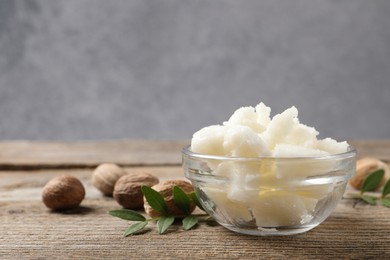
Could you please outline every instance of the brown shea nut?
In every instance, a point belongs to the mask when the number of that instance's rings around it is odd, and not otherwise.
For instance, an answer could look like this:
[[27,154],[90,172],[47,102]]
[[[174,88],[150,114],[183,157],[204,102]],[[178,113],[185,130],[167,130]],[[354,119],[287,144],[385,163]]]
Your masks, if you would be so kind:
[[44,187],[42,193],[42,198],[44,203],[48,208],[55,209],[70,209],[78,207],[85,196],[85,191],[84,187],[80,181],[76,177],[66,175],[62,175],[54,178],[47,183]]
[[384,170],[385,174],[382,180],[376,188],[376,190],[380,189],[386,182],[390,177],[390,170],[388,165],[379,159],[367,157],[361,159],[356,162],[356,172],[353,178],[350,179],[349,184],[357,190],[361,190],[360,189],[366,177],[372,173],[377,170],[382,169]]
[[[152,186],[152,188],[160,193],[163,197],[166,203],[169,215],[178,216],[186,214],[177,207],[173,199],[173,187],[176,186],[180,187],[187,195],[194,191],[193,186],[189,182],[182,180],[171,180],[163,182],[156,185]],[[162,215],[161,213],[151,208],[144,197],[144,208],[146,213],[152,218],[158,217]],[[190,212],[194,211],[196,206],[194,202],[190,199]]]
[[121,177],[127,174],[127,172],[122,169],[122,168],[115,164],[107,163],[103,163],[105,164],[101,164],[93,171],[92,176],[92,183],[94,187],[101,191],[104,195],[108,196],[112,196],[114,186],[117,180]]
[[142,208],[144,203],[143,202],[143,194],[141,188],[143,185],[151,187],[159,182],[158,178],[148,173],[144,172],[134,172],[123,176],[118,179],[114,187],[113,196],[118,203],[125,208],[130,209],[135,209]]

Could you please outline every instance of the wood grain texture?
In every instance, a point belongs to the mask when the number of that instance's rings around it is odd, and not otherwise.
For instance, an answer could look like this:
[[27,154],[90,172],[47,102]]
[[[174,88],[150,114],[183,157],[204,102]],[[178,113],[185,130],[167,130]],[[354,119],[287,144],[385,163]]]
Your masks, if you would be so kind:
[[108,162],[116,163],[124,166],[145,165],[179,165],[181,162],[181,149],[190,143],[187,141],[163,141],[129,140],[121,140],[119,141],[93,142],[76,142],[72,143],[48,142],[13,141],[0,143],[0,169],[9,169],[13,170],[24,169],[71,168],[92,168],[101,163]]
[[374,157],[385,161],[389,163],[390,163],[390,140],[350,140],[349,143],[355,147],[357,151],[358,157],[358,158],[367,157]]
[[180,225],[175,225],[166,235],[158,235],[153,223],[147,233],[126,238],[122,235],[129,222],[108,215],[106,211],[118,207],[115,202],[107,198],[85,200],[79,209],[62,213],[50,212],[40,201],[16,202],[0,202],[1,212],[0,219],[2,234],[0,238],[0,259],[41,258],[61,259],[65,258],[126,259],[207,259],[211,258],[246,259],[347,259],[390,259],[388,232],[390,228],[389,212],[380,207],[367,206],[347,200],[340,204],[336,210],[323,224],[308,232],[300,235],[279,237],[259,237],[240,235],[227,230],[220,226],[211,227],[202,223],[196,229],[188,231],[181,230]]
[[[189,144],[189,141],[156,141],[134,140],[121,140],[119,141],[93,142],[76,142],[72,143],[60,142],[45,142],[13,141],[0,143],[0,169],[7,170],[24,170],[74,168],[92,168],[101,163],[108,162],[116,163],[124,166],[165,165],[181,165],[181,149]],[[367,141],[351,140],[350,143],[357,149],[359,157],[372,156],[390,162],[390,141],[386,140],[377,140]]]
[[[94,169],[53,169],[49,170],[19,171],[0,171],[0,201],[41,200],[41,190],[48,181],[56,176],[63,175],[71,175],[77,177],[83,184],[86,190],[86,198],[90,198],[94,199],[102,197],[99,191],[92,186],[91,181],[91,176]],[[122,167],[129,173],[136,171],[145,171],[159,177],[160,181],[170,179],[185,179],[183,172],[181,167],[175,166],[158,167],[154,166],[150,166],[146,167]]]
[[[306,233],[294,236],[272,237],[256,237],[236,234],[220,226],[212,227],[202,223],[195,229],[188,231],[181,230],[180,225],[174,225],[166,235],[158,235],[153,223],[147,233],[126,238],[122,235],[129,222],[108,215],[107,211],[121,207],[111,198],[105,197],[91,185],[91,175],[94,165],[104,161],[122,163],[128,172],[141,170],[150,172],[162,180],[179,178],[184,180],[183,171],[180,165],[180,149],[186,142],[157,142],[129,141],[122,145],[120,141],[111,143],[42,143],[41,150],[39,143],[18,142],[0,143],[0,259],[62,259],[67,258],[82,259],[209,259],[390,259],[389,235],[390,231],[390,209],[380,206],[370,206],[354,199],[344,199],[328,219],[318,227]],[[46,182],[56,175],[68,174],[78,177],[86,187],[86,198],[82,203],[80,208],[60,213],[48,210],[41,201],[41,191]],[[375,156],[390,162],[390,141],[355,141],[355,145],[363,156]],[[120,152],[128,151],[135,156],[131,160]],[[12,170],[6,167],[13,165]]]

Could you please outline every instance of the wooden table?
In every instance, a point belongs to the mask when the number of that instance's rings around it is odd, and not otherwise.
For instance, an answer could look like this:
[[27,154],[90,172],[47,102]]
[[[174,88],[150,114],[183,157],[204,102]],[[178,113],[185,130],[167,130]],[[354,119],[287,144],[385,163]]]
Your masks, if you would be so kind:
[[[135,258],[152,259],[197,259],[227,258],[232,259],[280,259],[327,259],[353,258],[390,259],[390,208],[379,206],[370,206],[354,199],[343,199],[333,214],[321,225],[307,233],[294,236],[276,237],[260,237],[241,235],[231,232],[220,226],[210,226],[203,224],[190,231],[182,231],[179,225],[165,235],[158,235],[154,228],[145,234],[128,237],[121,236],[128,224],[126,221],[109,216],[108,211],[119,207],[113,199],[102,196],[91,184],[90,178],[93,168],[103,162],[117,163],[129,169],[137,169],[141,168],[154,174],[162,180],[184,178],[181,166],[181,149],[188,142],[146,141],[80,142],[74,143],[27,142],[0,142],[0,259],[77,258],[131,259]],[[53,212],[46,208],[41,201],[41,191],[46,182],[53,177],[62,174],[70,174],[79,178],[86,188],[86,198],[79,209],[59,213]],[[358,150],[360,156],[374,156],[390,162],[390,141],[352,141]]]

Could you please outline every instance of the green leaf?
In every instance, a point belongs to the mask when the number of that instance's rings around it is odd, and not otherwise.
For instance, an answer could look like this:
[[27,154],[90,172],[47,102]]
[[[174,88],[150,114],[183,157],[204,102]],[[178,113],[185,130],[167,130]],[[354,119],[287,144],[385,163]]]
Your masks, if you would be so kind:
[[198,222],[198,218],[196,216],[190,215],[186,217],[182,220],[183,228],[186,230],[188,230],[194,227]]
[[195,192],[191,192],[190,195],[191,200],[197,205],[197,207],[204,211],[205,211],[200,202],[196,193]]
[[174,186],[173,189],[173,199],[178,208],[182,210],[186,215],[189,215],[191,213],[190,210],[190,201],[188,197],[184,191],[179,187],[178,186]]
[[165,217],[161,217],[157,222],[157,227],[159,234],[162,234],[172,225],[175,220],[176,219],[172,216],[169,216]]
[[151,207],[164,215],[168,215],[168,212],[166,204],[164,200],[164,199],[160,193],[147,186],[142,186],[141,189],[145,197],[145,198]]
[[386,183],[383,188],[382,194],[382,198],[383,198],[387,195],[390,194],[390,178]]
[[384,175],[384,170],[382,169],[378,169],[380,170],[375,171],[366,177],[360,189],[361,193],[374,190],[379,184],[381,181]]
[[123,219],[133,221],[145,221],[145,217],[139,213],[135,211],[127,209],[121,209],[119,210],[113,210],[109,211],[109,213],[112,217],[113,216]]
[[377,204],[376,202],[376,198],[368,196],[362,196],[361,198],[367,203],[371,205],[375,205]]
[[382,199],[381,201],[383,206],[389,207],[390,209],[390,199]]
[[148,222],[144,221],[146,222],[140,222],[130,225],[125,231],[124,236],[126,237],[130,235],[132,235],[142,230],[148,223]]

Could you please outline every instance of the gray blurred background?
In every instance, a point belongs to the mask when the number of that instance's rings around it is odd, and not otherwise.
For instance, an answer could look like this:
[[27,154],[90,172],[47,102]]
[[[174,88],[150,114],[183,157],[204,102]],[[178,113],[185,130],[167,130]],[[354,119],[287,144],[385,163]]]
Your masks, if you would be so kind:
[[86,0],[0,0],[0,139],[68,140],[123,139],[135,138],[156,139],[189,139],[194,132],[204,126],[224,122],[237,107],[258,104],[261,100],[273,108],[273,115],[295,104],[299,110],[301,122],[316,127],[322,137],[331,136],[338,139],[355,138],[390,138],[390,0],[320,0],[139,0],[128,1]]

